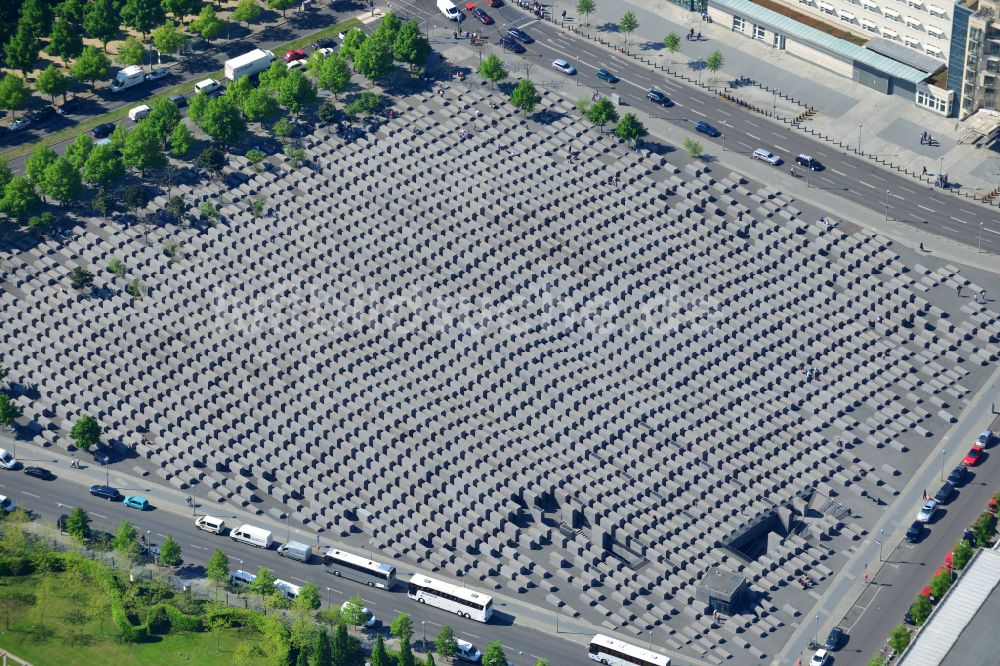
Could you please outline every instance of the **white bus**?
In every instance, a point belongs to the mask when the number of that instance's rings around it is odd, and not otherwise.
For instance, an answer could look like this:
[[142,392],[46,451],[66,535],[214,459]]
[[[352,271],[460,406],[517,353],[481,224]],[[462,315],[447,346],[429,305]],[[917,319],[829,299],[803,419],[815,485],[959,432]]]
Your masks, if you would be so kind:
[[336,549],[330,549],[324,556],[324,567],[330,573],[337,576],[342,576],[366,584],[371,587],[377,587],[383,589],[391,589],[395,583],[396,570],[393,566],[377,562]]
[[597,634],[589,644],[589,656],[593,660],[614,666],[670,666],[670,658],[655,652],[628,644],[622,641],[603,635]]
[[419,602],[428,604],[480,622],[488,622],[493,612],[492,597],[486,594],[460,587],[419,574],[410,579],[407,593],[409,597]]

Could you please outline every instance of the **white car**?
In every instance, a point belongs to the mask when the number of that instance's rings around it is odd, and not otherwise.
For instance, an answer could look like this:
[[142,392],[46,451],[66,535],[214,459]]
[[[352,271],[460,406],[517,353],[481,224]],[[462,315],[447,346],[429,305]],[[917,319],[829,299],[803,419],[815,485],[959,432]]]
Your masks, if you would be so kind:
[[16,131],[24,128],[30,125],[31,121],[30,117],[25,114],[18,119],[12,122],[7,128],[12,131]]
[[933,498],[926,501],[926,502],[918,513],[917,520],[924,523],[930,522],[933,518],[938,508],[939,502]]
[[[362,611],[364,615],[367,619],[363,626],[366,628],[371,628],[377,623],[377,619],[375,617],[367,607],[363,607]],[[349,601],[345,601],[341,607],[341,611],[344,611],[350,603]]]
[[812,657],[810,661],[810,666],[826,666],[829,661],[829,652],[825,649],[819,649]]
[[976,443],[983,448],[987,447],[992,439],[994,434],[991,430],[987,429],[981,433],[977,439]]
[[773,166],[777,166],[782,162],[781,158],[766,149],[758,148],[753,152],[753,158],[756,159],[767,162]]
[[552,64],[553,68],[565,74],[570,75],[576,74],[576,69],[569,63],[563,59],[556,59]]
[[145,80],[151,82],[160,80],[169,76],[169,71],[162,68],[153,70],[145,76]]
[[286,67],[289,71],[295,69],[304,68],[306,63],[305,59],[300,59],[285,63]]
[[0,448],[0,467],[9,470],[15,469],[18,464],[16,460],[7,450]]
[[315,52],[320,54],[323,57],[329,57],[335,53],[334,49],[328,47],[324,47],[316,50]]
[[455,655],[457,659],[470,662],[479,662],[483,655],[469,642],[462,640],[457,640],[457,650]]

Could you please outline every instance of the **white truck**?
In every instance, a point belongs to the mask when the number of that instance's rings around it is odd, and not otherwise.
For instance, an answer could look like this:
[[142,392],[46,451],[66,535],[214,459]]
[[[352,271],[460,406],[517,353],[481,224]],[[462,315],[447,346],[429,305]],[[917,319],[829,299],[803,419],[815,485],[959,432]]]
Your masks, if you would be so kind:
[[224,76],[231,81],[235,81],[241,77],[253,75],[261,72],[269,68],[271,64],[275,59],[274,53],[270,51],[261,49],[256,49],[232,59],[228,60],[224,63]]
[[444,15],[448,19],[456,22],[461,21],[464,15],[451,0],[437,0],[437,7]]
[[120,70],[110,85],[110,92],[119,92],[139,84],[145,81],[145,73],[142,67],[138,65],[133,65]]

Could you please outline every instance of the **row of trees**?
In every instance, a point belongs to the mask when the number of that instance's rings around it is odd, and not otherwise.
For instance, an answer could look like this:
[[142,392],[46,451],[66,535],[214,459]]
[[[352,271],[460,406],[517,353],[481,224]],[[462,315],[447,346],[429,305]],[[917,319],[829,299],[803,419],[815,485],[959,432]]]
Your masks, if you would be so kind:
[[412,72],[424,66],[432,50],[426,36],[420,31],[419,24],[412,20],[404,23],[394,13],[390,12],[384,16],[375,32],[370,37],[356,27],[345,35],[339,53],[351,61],[354,70],[372,81],[384,78],[392,69],[395,62],[406,64]]

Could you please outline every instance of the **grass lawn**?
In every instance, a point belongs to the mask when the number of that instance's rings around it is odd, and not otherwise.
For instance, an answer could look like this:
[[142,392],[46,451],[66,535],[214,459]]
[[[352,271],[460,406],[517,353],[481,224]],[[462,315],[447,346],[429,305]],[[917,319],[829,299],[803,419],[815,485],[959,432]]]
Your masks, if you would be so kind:
[[[105,613],[103,638],[97,621],[82,614],[92,602],[87,595],[93,593],[93,587],[61,574],[47,574],[56,580],[44,606],[47,610],[43,619],[39,618],[36,610],[31,608],[15,611],[10,616],[10,630],[6,630],[6,609],[0,609],[0,646],[37,666],[88,666],[99,664],[159,666],[179,663],[208,666],[233,663],[237,646],[244,642],[258,640],[259,636],[255,632],[238,629],[224,630],[218,638],[212,632],[194,633],[178,632],[156,637],[157,641],[137,644],[117,644],[114,640],[114,626]],[[41,577],[0,578],[0,589],[27,592],[39,596],[45,594],[40,587]],[[34,630],[42,619],[48,635],[43,638]],[[255,666],[258,661],[241,658],[240,666]],[[221,650],[217,652],[217,640]]]
[[[101,115],[89,117],[80,122],[56,132],[49,133],[39,140],[10,148],[0,153],[0,158],[5,162],[27,155],[43,145],[48,146],[68,140],[88,131],[99,124],[107,122],[115,122],[127,117],[129,109],[142,104],[151,104],[154,99],[165,98],[178,93],[188,93],[193,91],[193,82],[207,78],[223,79],[223,69],[212,73],[199,75],[144,99],[138,100]],[[285,51],[305,46],[321,38],[335,37],[340,33],[361,25],[360,21],[354,18],[294,40],[275,49],[277,56]]]

